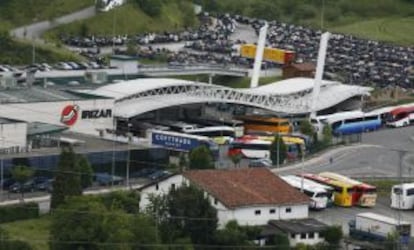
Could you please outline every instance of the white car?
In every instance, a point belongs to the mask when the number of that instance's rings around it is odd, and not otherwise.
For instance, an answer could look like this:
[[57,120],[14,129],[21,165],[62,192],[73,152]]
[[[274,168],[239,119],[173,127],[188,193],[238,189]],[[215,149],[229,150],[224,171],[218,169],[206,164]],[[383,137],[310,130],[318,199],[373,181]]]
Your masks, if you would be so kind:
[[55,67],[56,68],[60,70],[72,70],[73,68],[68,64],[64,62],[60,62],[56,64]]

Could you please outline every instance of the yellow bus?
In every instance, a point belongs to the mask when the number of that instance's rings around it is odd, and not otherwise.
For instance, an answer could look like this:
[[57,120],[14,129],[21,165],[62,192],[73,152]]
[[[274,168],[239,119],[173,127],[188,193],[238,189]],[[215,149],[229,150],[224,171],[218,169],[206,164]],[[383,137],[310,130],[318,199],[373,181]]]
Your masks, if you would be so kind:
[[318,175],[324,177],[334,180],[346,183],[353,186],[354,187],[353,200],[353,205],[357,205],[363,207],[374,207],[376,204],[377,195],[376,191],[376,187],[356,180],[350,178],[346,176],[335,173],[329,172],[323,172]]
[[353,202],[354,186],[349,184],[349,183],[344,182],[335,180],[315,174],[306,173],[302,175],[304,178],[312,180],[325,185],[331,186],[334,190],[334,204],[344,207],[351,207],[353,204]]
[[292,127],[288,119],[274,117],[258,116],[250,115],[252,116],[242,116],[235,118],[244,122],[244,129],[245,133],[252,132],[259,132],[282,133],[289,133],[292,131]]

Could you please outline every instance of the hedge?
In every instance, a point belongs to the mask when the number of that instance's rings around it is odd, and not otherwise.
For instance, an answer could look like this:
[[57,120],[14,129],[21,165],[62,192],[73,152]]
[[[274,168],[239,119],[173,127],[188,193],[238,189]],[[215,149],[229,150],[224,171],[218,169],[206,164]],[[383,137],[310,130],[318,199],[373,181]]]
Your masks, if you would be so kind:
[[36,218],[39,217],[39,207],[37,203],[31,202],[32,203],[27,203],[0,207],[0,223],[11,222],[19,220],[23,220]]

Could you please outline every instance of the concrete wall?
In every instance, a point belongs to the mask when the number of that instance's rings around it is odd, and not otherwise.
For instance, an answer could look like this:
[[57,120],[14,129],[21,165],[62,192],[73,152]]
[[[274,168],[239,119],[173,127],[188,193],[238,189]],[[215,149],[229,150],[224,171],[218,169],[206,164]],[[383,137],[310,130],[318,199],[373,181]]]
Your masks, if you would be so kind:
[[173,186],[177,188],[183,184],[184,180],[183,176],[181,175],[176,175],[150,186],[141,190],[140,193],[140,209],[144,209],[150,204],[149,197],[152,195],[164,195],[168,193],[169,191]]

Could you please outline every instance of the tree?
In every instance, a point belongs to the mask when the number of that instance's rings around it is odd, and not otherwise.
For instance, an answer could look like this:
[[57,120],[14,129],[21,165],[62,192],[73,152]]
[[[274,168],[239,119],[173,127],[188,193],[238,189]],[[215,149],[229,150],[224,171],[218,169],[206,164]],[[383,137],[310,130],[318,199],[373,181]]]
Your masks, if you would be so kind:
[[79,165],[78,167],[79,162],[76,158],[76,155],[71,147],[66,147],[68,148],[63,148],[59,159],[57,172],[56,170],[55,175],[55,180],[53,183],[53,189],[51,199],[51,208],[53,209],[64,203],[66,198],[70,196],[77,196],[82,194],[81,180],[79,172]]
[[95,8],[96,10],[100,10],[104,8],[105,6],[105,1],[107,0],[103,1],[105,0],[97,0],[95,4]]
[[242,155],[240,154],[234,154],[236,155],[231,155],[231,158],[230,156],[232,163],[233,161],[234,167],[237,167],[240,163],[242,159]]
[[213,241],[217,225],[217,211],[212,207],[208,198],[204,196],[204,192],[193,186],[184,185],[176,189],[171,189],[167,195],[150,197],[150,204],[146,212],[153,216],[157,222],[163,242],[170,244],[179,240],[182,240],[189,237],[193,244],[208,244]]
[[189,163],[188,164],[188,159],[185,153],[180,153],[179,158],[179,164],[178,162],[181,171],[183,171],[187,168]]
[[93,170],[87,158],[83,155],[77,155],[78,159],[78,171],[80,174],[80,180],[81,186],[83,189],[88,187],[92,185],[93,181]]
[[328,242],[332,250],[333,249],[337,249],[341,240],[343,236],[343,234],[341,226],[330,226],[320,233],[323,238],[324,238],[326,242]]
[[323,128],[322,133],[323,136],[322,141],[325,146],[329,146],[332,142],[332,130],[331,126],[327,125],[326,124]]
[[289,250],[290,248],[290,244],[288,239],[286,235],[282,234],[278,234],[271,236],[267,242],[266,240],[266,246],[275,246],[276,249],[285,250]]
[[124,192],[126,191],[117,191],[115,192],[111,192],[107,194],[100,196],[102,202],[108,210],[109,209],[114,208],[123,210],[127,213],[132,214],[138,214],[139,212],[139,194],[134,191]]
[[[247,230],[243,227],[239,226],[237,222],[233,220],[227,223],[224,229],[218,230],[216,232],[214,239],[214,244],[220,246],[248,246],[253,244],[249,241]],[[220,247],[216,247],[216,249],[220,249]],[[225,248],[223,249],[227,249],[229,248]]]
[[122,209],[115,207],[108,208],[102,202],[99,197],[83,196],[69,198],[67,203],[62,204],[52,215],[50,230],[51,240],[50,247],[52,250],[91,249],[113,249],[117,250],[132,249],[149,249],[141,246],[147,244],[157,244],[157,232],[153,221],[148,217],[144,215],[140,215],[128,214]]
[[18,165],[16,166],[12,167],[10,171],[13,179],[20,184],[20,190],[22,199],[24,195],[24,190],[23,186],[25,182],[26,182],[33,176],[34,172],[34,170],[26,166],[22,165]]
[[127,46],[126,53],[129,55],[134,56],[138,55],[139,49],[138,51],[138,46],[134,40],[130,40],[127,42]]
[[214,168],[214,163],[213,158],[210,151],[206,146],[202,145],[202,146],[197,147],[192,150],[189,155],[189,168],[192,169],[210,169]]
[[312,125],[309,120],[305,119],[300,122],[300,132],[303,134],[307,135],[312,138],[314,136],[315,130],[313,126]]
[[[270,150],[270,157],[274,165],[282,164],[285,160],[287,155],[287,147],[283,140],[282,141],[282,137],[278,135],[276,135],[271,145]],[[279,159],[279,163],[278,161]]]
[[163,5],[162,0],[136,0],[136,1],[143,12],[145,12],[148,16],[153,17],[159,16],[161,14],[162,6]]

